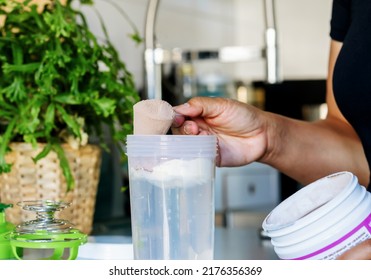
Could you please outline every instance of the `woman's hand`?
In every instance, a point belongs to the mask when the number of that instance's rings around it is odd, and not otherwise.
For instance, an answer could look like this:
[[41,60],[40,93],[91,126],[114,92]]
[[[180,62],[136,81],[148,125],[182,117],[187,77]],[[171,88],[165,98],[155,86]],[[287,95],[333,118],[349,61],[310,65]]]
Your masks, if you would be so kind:
[[339,255],[338,260],[371,260],[371,239],[368,239],[359,244],[352,248],[347,251],[340,256]]
[[206,134],[212,134],[216,135],[218,139],[219,151],[218,166],[235,166],[244,165],[260,159],[265,153],[267,149],[267,124],[266,113],[252,106],[230,99],[222,98],[196,97],[181,105],[173,108],[177,114],[173,123],[172,130],[173,134],[186,134],[191,135]]

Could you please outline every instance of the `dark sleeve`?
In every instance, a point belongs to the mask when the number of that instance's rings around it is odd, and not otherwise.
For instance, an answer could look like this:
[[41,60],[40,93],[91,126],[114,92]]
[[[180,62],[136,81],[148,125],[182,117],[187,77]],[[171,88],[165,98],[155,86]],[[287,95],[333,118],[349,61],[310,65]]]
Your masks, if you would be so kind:
[[338,41],[342,42],[344,39],[347,33],[351,20],[351,0],[333,0],[332,13],[332,15],[330,25],[331,29],[330,30],[330,37],[335,40]]

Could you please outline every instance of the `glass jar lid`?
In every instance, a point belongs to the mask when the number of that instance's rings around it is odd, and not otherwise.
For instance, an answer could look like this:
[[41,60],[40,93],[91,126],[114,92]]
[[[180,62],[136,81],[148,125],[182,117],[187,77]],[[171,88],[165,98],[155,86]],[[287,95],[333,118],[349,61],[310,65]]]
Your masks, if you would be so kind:
[[19,234],[24,234],[41,233],[45,234],[68,233],[73,229],[73,225],[69,222],[65,220],[61,219],[54,218],[55,212],[60,211],[70,206],[70,203],[60,201],[44,200],[35,200],[31,201],[24,201],[17,203],[17,205],[28,211],[32,211],[36,212],[36,219],[24,222],[15,227],[15,232]]

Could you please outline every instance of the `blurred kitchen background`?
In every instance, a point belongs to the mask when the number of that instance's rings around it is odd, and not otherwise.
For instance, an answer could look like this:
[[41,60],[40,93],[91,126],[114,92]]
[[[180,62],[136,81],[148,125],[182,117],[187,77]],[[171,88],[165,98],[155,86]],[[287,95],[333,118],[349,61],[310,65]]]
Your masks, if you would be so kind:
[[[234,98],[254,105],[265,110],[275,112],[292,117],[313,121],[326,115],[325,94],[325,84],[329,46],[329,32],[332,0],[279,0],[273,1],[255,0],[161,0],[158,4],[154,29],[153,47],[162,51],[158,59],[160,63],[155,66],[161,75],[159,82],[162,98],[174,105],[184,102],[192,96],[220,96]],[[301,187],[298,183],[270,167],[256,163],[238,168],[218,168],[216,179],[216,214],[218,226],[237,227],[261,224],[262,220],[272,208]],[[144,99],[147,97],[148,78],[144,55],[147,42],[138,45],[128,37],[133,31],[122,13],[124,12],[138,29],[144,39],[148,4],[153,0],[95,0],[94,8],[82,8],[88,16],[88,23],[98,35],[103,37],[103,31],[100,26],[99,17],[104,20],[111,40],[120,53],[129,70],[133,73],[137,87]],[[103,233],[126,222],[130,233],[130,216],[128,191],[122,192],[120,187],[128,185],[126,167],[121,165],[115,153],[104,155],[101,180],[96,204],[95,223],[95,231]],[[270,17],[266,18],[267,4],[275,3],[275,24],[277,39],[277,81],[268,81],[266,50],[266,26],[272,24]]]

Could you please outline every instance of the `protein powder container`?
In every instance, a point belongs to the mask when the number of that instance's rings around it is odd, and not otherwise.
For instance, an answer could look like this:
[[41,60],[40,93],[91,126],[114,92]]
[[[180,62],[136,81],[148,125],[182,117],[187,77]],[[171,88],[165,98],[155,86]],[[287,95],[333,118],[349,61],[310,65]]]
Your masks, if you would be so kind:
[[271,242],[279,258],[303,260],[308,259],[335,259],[350,248],[367,239],[371,238],[371,193],[367,192],[366,188],[360,185],[356,176],[349,172],[339,172],[318,180],[301,189],[278,205],[265,219],[262,226],[266,235],[271,238]]

